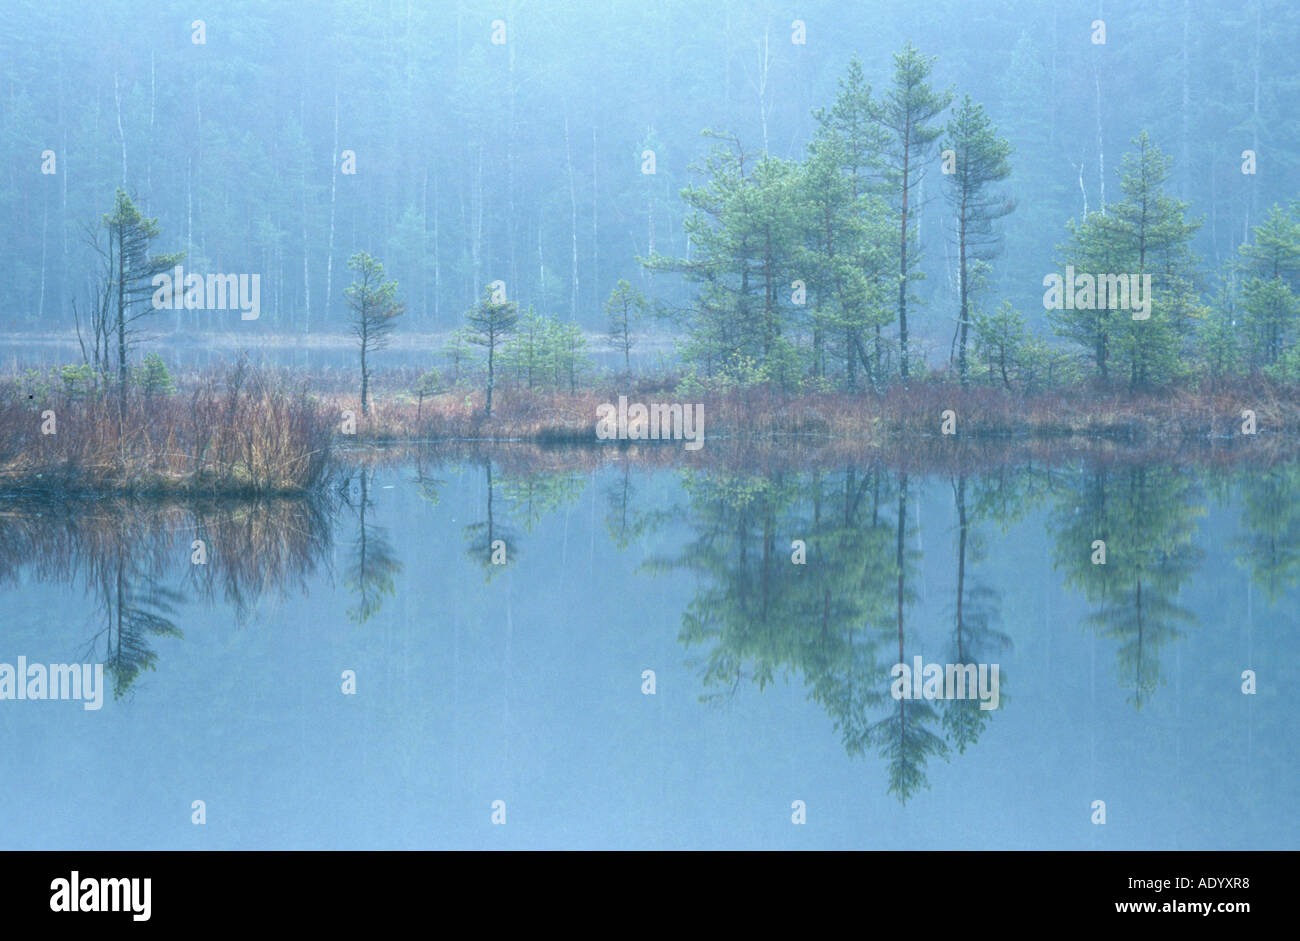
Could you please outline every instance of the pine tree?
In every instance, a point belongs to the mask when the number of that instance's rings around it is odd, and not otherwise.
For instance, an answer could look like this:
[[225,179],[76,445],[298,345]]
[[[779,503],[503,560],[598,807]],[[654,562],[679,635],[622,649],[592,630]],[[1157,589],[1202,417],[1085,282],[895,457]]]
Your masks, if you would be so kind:
[[[107,246],[102,249],[95,243],[105,263],[105,282],[102,295],[109,300],[111,319],[116,335],[119,388],[124,395],[128,382],[128,356],[135,332],[133,325],[143,317],[157,312],[153,305],[144,302],[155,294],[154,276],[171,270],[183,260],[184,254],[151,255],[150,246],[160,233],[157,218],[145,218],[128,194],[120,188],[116,191],[114,212],[103,215],[102,222],[108,234]],[[182,291],[182,285],[173,285],[173,291]]]
[[634,343],[633,333],[636,322],[645,317],[649,310],[649,305],[644,296],[633,288],[626,280],[620,279],[603,306],[608,317],[608,334],[616,349],[623,353],[625,362],[625,374],[630,376],[630,351]]
[[826,376],[829,347],[837,346],[843,364],[845,385],[849,390],[855,389],[860,325],[855,323],[848,302],[852,280],[859,276],[855,261],[858,226],[854,216],[850,183],[840,170],[847,157],[840,138],[832,133],[821,133],[811,146],[809,156],[801,168],[801,203],[804,209],[805,232],[797,266],[806,290],[812,336],[813,376]]
[[919,259],[915,252],[909,254],[909,242],[914,239],[914,221],[919,208],[913,201],[913,193],[924,178],[925,168],[933,143],[942,133],[941,129],[930,124],[953,100],[951,91],[936,92],[928,82],[935,58],[921,56],[909,42],[894,58],[895,68],[893,83],[877,111],[877,121],[888,133],[887,166],[898,213],[898,315],[900,350],[900,374],[905,384],[909,375],[909,341],[907,315],[907,288]]
[[986,315],[976,312],[974,318],[976,357],[986,364],[991,380],[996,373],[1006,388],[1011,389],[1011,374],[1015,371],[1027,339],[1024,317],[1012,307],[1009,301],[1003,301],[999,308],[994,314]]
[[[1066,225],[1072,239],[1063,250],[1066,262],[1076,270],[1076,282],[1085,276],[1096,281],[1091,304],[1080,295],[1074,309],[1055,309],[1050,318],[1058,334],[1085,347],[1091,357],[1099,379],[1107,383],[1116,369],[1127,378],[1130,391],[1168,381],[1182,369],[1180,358],[1192,324],[1203,315],[1195,288],[1195,257],[1188,246],[1201,222],[1186,218],[1187,204],[1164,193],[1171,161],[1162,155],[1145,131],[1132,141],[1135,150],[1123,156],[1121,190],[1125,199]],[[1129,309],[1121,309],[1113,293],[1103,291],[1100,279],[1117,277],[1142,286],[1149,274],[1151,282],[1148,317],[1134,318],[1136,299],[1128,295]]]
[[551,365],[547,337],[551,320],[538,315],[534,307],[530,304],[526,311],[521,314],[510,342],[504,346],[501,356],[501,366],[506,373],[514,373],[515,381],[531,391],[546,381]]
[[967,334],[971,322],[972,262],[991,260],[1001,248],[1001,237],[993,231],[993,222],[1014,210],[1015,203],[991,187],[1010,176],[1011,168],[1008,159],[1011,149],[1007,140],[999,136],[982,108],[967,95],[947,126],[943,149],[953,151],[953,171],[948,177],[946,196],[952,212],[952,234],[958,253],[959,302],[958,329],[958,367],[961,384],[967,382]]
[[[1119,319],[1130,314],[1098,304],[1091,306],[1076,306],[1073,310],[1061,307],[1049,311],[1049,321],[1058,335],[1083,347],[1091,361],[1097,377],[1104,383],[1109,382],[1114,343],[1114,337]],[[1069,238],[1066,244],[1057,248],[1068,265],[1077,271],[1091,273],[1104,272],[1123,273],[1129,271],[1131,262],[1125,246],[1113,237],[1102,212],[1091,212],[1079,220],[1070,220],[1065,224]]]
[[360,357],[361,385],[361,408],[363,417],[368,414],[368,389],[370,374],[368,354],[386,347],[397,317],[405,312],[405,304],[396,299],[398,284],[391,280],[385,280],[383,264],[365,251],[350,256],[348,267],[359,276],[346,290],[345,294],[351,316],[351,329],[358,342]]
[[1200,371],[1213,387],[1217,387],[1240,370],[1242,358],[1231,310],[1227,303],[1225,290],[1207,309],[1198,322],[1196,332],[1196,357]]
[[1132,142],[1136,150],[1125,154],[1122,163],[1121,190],[1125,199],[1108,207],[1107,225],[1125,246],[1136,267],[1129,269],[1142,276],[1149,272],[1153,277],[1150,318],[1138,321],[1131,316],[1119,320],[1120,353],[1128,369],[1130,390],[1169,380],[1179,369],[1182,339],[1189,335],[1193,319],[1201,314],[1195,287],[1196,259],[1189,246],[1201,223],[1186,217],[1188,204],[1165,193],[1172,163],[1143,131]]
[[[816,374],[823,375],[829,346],[843,362],[845,386],[851,390],[857,387],[857,367],[860,362],[876,388],[883,386],[883,328],[894,319],[894,310],[884,302],[897,268],[889,209],[883,198],[885,132],[876,120],[877,108],[856,56],[850,63],[831,108],[814,111],[819,126],[804,163],[801,201],[805,209],[805,245],[801,270],[808,271]],[[867,335],[874,333],[873,352],[869,355],[865,347]]]
[[1267,367],[1277,362],[1293,339],[1300,316],[1300,299],[1296,295],[1297,281],[1300,277],[1300,225],[1293,216],[1274,205],[1263,223],[1253,228],[1253,242],[1240,246],[1237,266],[1243,278],[1241,307],[1249,334],[1253,365]]
[[795,265],[801,236],[798,168],[792,162],[764,156],[752,161],[737,138],[708,135],[727,140],[730,146],[714,148],[702,168],[707,180],[704,186],[685,189],[681,195],[693,211],[683,224],[692,246],[689,260],[655,255],[643,261],[650,271],[674,271],[700,286],[694,305],[681,312],[680,319],[691,334],[681,353],[691,366],[702,366],[707,374],[749,381],[766,378],[781,382],[791,380],[791,345],[783,335],[792,314],[790,285],[798,276]]
[[480,301],[465,314],[469,328],[468,342],[486,348],[488,371],[486,389],[486,403],[485,414],[490,417],[495,383],[495,358],[504,341],[516,331],[519,316],[517,303],[510,301],[495,301],[489,289]]

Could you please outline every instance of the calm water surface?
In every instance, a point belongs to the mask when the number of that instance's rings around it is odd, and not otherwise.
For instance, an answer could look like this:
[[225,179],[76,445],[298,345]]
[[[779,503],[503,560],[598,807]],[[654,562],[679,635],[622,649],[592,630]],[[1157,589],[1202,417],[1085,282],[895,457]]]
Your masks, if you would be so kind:
[[[110,689],[100,712],[73,702],[0,701],[0,847],[33,849],[234,848],[1297,848],[1296,705],[1300,563],[1300,466],[1204,471],[1153,465],[1013,469],[958,478],[852,466],[769,478],[699,470],[645,471],[614,461],[594,472],[526,473],[478,458],[461,464],[406,463],[361,473],[320,501],[258,505],[52,504],[0,499],[0,662],[105,662]],[[902,648],[904,661],[998,663],[1000,708],[981,711],[973,700],[895,701],[889,673]],[[207,565],[191,564],[192,540],[205,540]],[[206,802],[207,824],[191,824],[192,801]],[[1255,670],[1259,692],[1244,696],[1242,671]],[[1106,825],[1091,823],[1093,801],[1106,801]],[[1093,564],[1093,540],[1106,540],[1106,564]],[[792,825],[793,801],[805,802],[807,824]],[[345,670],[356,671],[356,695],[341,693]],[[491,823],[495,800],[505,801],[506,825]],[[806,544],[806,564],[792,563],[793,540]],[[505,565],[491,563],[495,541],[505,544]]]

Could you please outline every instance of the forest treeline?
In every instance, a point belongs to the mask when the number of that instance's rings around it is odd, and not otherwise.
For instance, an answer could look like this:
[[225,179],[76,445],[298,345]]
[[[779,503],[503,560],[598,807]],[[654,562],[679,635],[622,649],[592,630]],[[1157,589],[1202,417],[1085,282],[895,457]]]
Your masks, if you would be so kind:
[[[712,387],[770,382],[786,388],[882,388],[927,372],[927,360],[964,382],[985,381],[1024,389],[1092,380],[1123,383],[1131,392],[1193,377],[1218,384],[1243,373],[1263,372],[1279,382],[1300,380],[1300,201],[1273,208],[1216,276],[1213,297],[1191,242],[1203,222],[1170,192],[1172,162],[1144,130],[1133,139],[1119,166],[1118,199],[1066,222],[1056,268],[1039,275],[1052,334],[1045,337],[1027,329],[1025,313],[989,290],[989,276],[1003,250],[1002,223],[1015,209],[1011,147],[979,103],[932,86],[933,61],[909,45],[896,55],[893,81],[877,95],[866,82],[861,64],[853,59],[831,107],[816,112],[817,130],[802,160],[786,160],[747,151],[741,139],[725,135],[704,163],[705,184],[687,190],[689,257],[647,259],[652,270],[679,272],[698,287],[694,300],[675,312],[689,339],[682,352],[692,378]],[[912,288],[919,279],[916,206],[926,177],[938,168],[944,228],[956,265],[957,292],[948,304],[919,303]],[[951,340],[936,358],[909,346],[909,316],[950,324]]]
[[[793,392],[884,391],[892,384],[932,376],[1030,391],[1090,382],[1137,392],[1189,379],[1214,391],[1245,375],[1287,384],[1300,379],[1300,201],[1272,208],[1215,276],[1213,296],[1191,243],[1202,224],[1170,190],[1172,162],[1144,130],[1133,139],[1118,168],[1118,198],[1065,223],[1057,261],[1066,274],[1049,271],[1039,279],[1051,332],[1029,330],[1026,315],[989,288],[1004,251],[1003,224],[1019,208],[1013,193],[1013,148],[978,102],[932,85],[934,61],[908,44],[896,55],[893,81],[877,94],[853,58],[829,107],[815,111],[817,132],[799,160],[749,152],[738,136],[705,130],[716,143],[699,168],[704,182],[683,191],[689,249],[684,258],[655,253],[639,260],[649,272],[681,275],[695,292],[680,305],[650,299],[622,279],[603,303],[608,341],[622,354],[625,380],[638,333],[657,318],[671,321],[679,339],[680,395],[765,385]],[[520,307],[499,279],[490,284],[447,341],[442,364],[423,374],[414,391],[419,400],[482,382],[489,417],[497,384],[574,393],[592,370],[585,334],[575,323]],[[113,212],[87,231],[101,261],[85,337],[77,315],[88,386],[129,384],[128,353],[145,317],[164,313],[151,286],[185,256],[151,252],[161,228],[119,187]],[[358,251],[346,265],[358,278],[342,292],[360,355],[360,412],[367,416],[374,354],[385,346],[409,307],[378,257]],[[959,288],[945,308],[918,296],[914,286],[923,280],[917,222],[925,181],[936,170]],[[916,322],[953,325],[946,358],[915,338]]]
[[[682,191],[708,146],[698,130],[719,127],[774,160],[801,160],[852,54],[860,53],[867,82],[888,86],[894,53],[908,41],[937,58],[935,88],[957,87],[983,104],[1013,148],[1015,210],[1002,221],[1006,249],[989,276],[989,292],[1023,313],[1030,328],[1045,328],[1039,280],[1054,267],[1064,221],[1113,202],[1120,154],[1143,128],[1174,161],[1168,188],[1204,222],[1191,241],[1212,279],[1274,203],[1285,204],[1300,188],[1293,55],[1300,32],[1300,8],[1283,0],[1249,0],[1237,6],[1194,0],[1099,6],[1090,0],[1005,0],[999,3],[807,0],[795,9],[770,1],[600,3],[584,0],[418,3],[327,0],[305,4],[231,0],[206,13],[178,0],[84,4],[66,0],[10,0],[0,34],[0,330],[71,332],[73,298],[87,298],[96,258],[80,237],[124,188],[193,271],[262,274],[262,318],[244,323],[222,311],[172,311],[152,325],[159,332],[320,333],[346,330],[347,259],[360,250],[382,259],[402,288],[410,331],[444,331],[457,325],[488,282],[501,279],[521,308],[592,330],[604,328],[603,303],[620,279],[671,307],[688,304],[692,286],[641,267],[637,257],[693,257]],[[918,303],[926,312],[907,327],[947,356],[958,263],[940,224],[945,212],[937,173],[917,194]],[[1241,173],[1241,152],[1258,154],[1258,174]],[[1105,43],[1094,42],[1096,19],[1105,21]],[[645,151],[655,153],[654,173],[643,172]]]

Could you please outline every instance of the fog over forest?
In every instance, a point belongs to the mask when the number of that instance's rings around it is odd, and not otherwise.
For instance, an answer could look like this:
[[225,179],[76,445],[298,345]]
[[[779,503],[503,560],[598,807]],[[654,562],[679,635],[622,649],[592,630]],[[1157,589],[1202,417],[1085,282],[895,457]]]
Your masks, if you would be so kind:
[[[344,918],[426,910],[425,861],[373,850],[906,850],[906,860],[867,858],[875,893],[912,924],[1038,914],[1267,912],[1274,853],[1300,846],[1296,712],[1300,643],[1300,0],[0,0],[0,754],[0,849],[41,850],[0,881],[0,911],[102,912],[125,882],[139,920],[200,916]],[[644,887],[656,913],[679,893],[605,866],[585,895],[619,900]],[[964,851],[958,878],[919,880],[915,850]],[[544,883],[471,874],[497,912],[502,894]],[[354,859],[210,850],[367,851]]]
[[[897,54],[908,43],[933,63],[929,84],[956,97],[932,122],[939,129],[968,94],[1010,145],[1010,172],[997,191],[1015,209],[1000,220],[979,298],[988,311],[1006,299],[1044,333],[1043,277],[1060,269],[1067,222],[1121,200],[1121,159],[1142,131],[1171,163],[1165,192],[1188,205],[1199,293],[1210,298],[1254,225],[1300,194],[1296,54],[1300,8],[1289,2],[962,0],[904,3],[641,0],[324,0],[315,3],[10,0],[0,21],[0,238],[0,331],[67,335],[90,304],[98,263],[83,231],[112,210],[119,186],[158,224],[157,252],[183,252],[185,272],[260,274],[260,315],[255,322],[228,310],[165,310],[146,325],[156,335],[232,331],[242,335],[346,332],[347,258],[364,250],[382,261],[408,307],[398,332],[450,332],[494,280],[524,309],[603,333],[606,297],[623,278],[662,312],[690,308],[698,287],[654,259],[692,259],[687,188],[705,186],[704,163],[714,149],[802,162],[855,55],[877,100],[891,87]],[[937,139],[920,154],[926,173],[915,185],[911,331],[932,357],[946,358],[958,310],[958,267]],[[679,322],[645,319],[643,331],[680,334]],[[1244,151],[1254,152],[1255,172],[1243,172]]]

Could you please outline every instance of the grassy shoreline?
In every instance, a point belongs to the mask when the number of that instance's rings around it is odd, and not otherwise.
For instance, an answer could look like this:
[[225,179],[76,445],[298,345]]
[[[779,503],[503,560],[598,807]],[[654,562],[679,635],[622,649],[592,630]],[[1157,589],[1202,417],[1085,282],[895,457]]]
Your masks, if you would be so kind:
[[115,389],[97,391],[73,385],[29,391],[17,380],[0,385],[0,492],[42,491],[66,494],[193,494],[270,496],[306,493],[318,488],[329,475],[333,419],[318,401],[282,378],[239,366],[220,379],[214,373],[199,377],[175,390],[148,391],[133,387],[121,397]]
[[[159,393],[134,388],[121,400],[116,391],[54,384],[33,388],[29,377],[0,380],[0,493],[281,496],[310,493],[322,488],[337,467],[367,462],[367,452],[436,451],[473,455],[525,445],[539,453],[567,450],[575,467],[624,460],[654,465],[791,467],[810,461],[876,461],[903,466],[1051,460],[1053,456],[1094,455],[1102,459],[1248,459],[1270,462],[1300,455],[1300,396],[1296,389],[1264,381],[1213,390],[1184,387],[1131,395],[1087,385],[1032,394],[931,380],[879,394],[789,394],[762,388],[680,396],[671,380],[637,380],[622,388],[612,382],[577,392],[534,392],[502,386],[495,391],[493,415],[485,415],[483,391],[463,387],[418,399],[404,373],[380,381],[368,415],[361,416],[358,398],[337,373],[291,379],[289,373],[238,366],[221,376],[214,372],[189,377]],[[621,396],[631,402],[703,405],[704,445],[688,452],[681,441],[600,441],[596,437],[597,407]],[[1253,412],[1257,434],[1243,434],[1244,410]],[[355,434],[344,433],[345,412],[354,413]],[[952,412],[951,434],[943,434],[944,411]]]
[[[1228,389],[1218,391],[1168,390],[1130,396],[1083,387],[1028,395],[985,387],[963,387],[930,381],[884,394],[785,394],[758,389],[684,397],[656,387],[539,394],[497,390],[492,416],[485,416],[481,391],[442,394],[417,403],[413,397],[397,395],[377,400],[365,418],[358,417],[357,442],[390,443],[409,441],[530,441],[549,444],[609,445],[596,439],[597,407],[626,395],[630,403],[674,402],[704,405],[706,440],[792,436],[815,438],[847,438],[883,450],[925,437],[980,438],[1096,439],[1130,442],[1242,437],[1243,409],[1254,413],[1257,436],[1300,436],[1300,395],[1278,386]],[[354,395],[324,396],[330,410],[359,410]],[[943,412],[954,412],[954,433],[942,434]],[[668,441],[641,444],[673,445]]]

